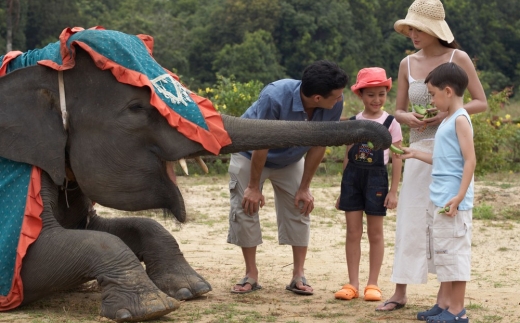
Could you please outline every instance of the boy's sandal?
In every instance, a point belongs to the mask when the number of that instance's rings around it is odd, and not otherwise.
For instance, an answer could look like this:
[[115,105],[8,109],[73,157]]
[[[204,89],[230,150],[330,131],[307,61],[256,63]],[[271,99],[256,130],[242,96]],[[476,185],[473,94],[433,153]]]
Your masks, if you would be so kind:
[[337,291],[334,295],[336,299],[339,299],[350,300],[354,298],[358,298],[359,297],[359,293],[357,289],[353,286],[349,284],[347,284],[343,286],[341,290]]
[[430,323],[469,323],[469,319],[468,317],[462,318],[466,313],[466,309],[462,309],[462,311],[456,315],[453,314],[446,309],[446,310],[437,315],[428,317],[427,322]]
[[433,307],[426,311],[419,312],[417,315],[417,319],[421,321],[427,321],[430,316],[434,316],[439,314],[443,312],[444,310],[437,305],[439,304],[435,304]]
[[382,293],[378,286],[374,285],[369,285],[365,287],[364,293],[364,297],[365,301],[381,301],[382,299]]

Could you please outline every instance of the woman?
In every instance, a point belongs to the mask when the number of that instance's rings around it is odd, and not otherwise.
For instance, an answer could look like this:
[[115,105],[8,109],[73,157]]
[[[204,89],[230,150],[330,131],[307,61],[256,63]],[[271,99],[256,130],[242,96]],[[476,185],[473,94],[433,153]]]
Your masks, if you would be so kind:
[[[446,117],[446,112],[438,112],[436,116],[424,120],[422,115],[408,109],[409,103],[426,106],[431,101],[424,80],[435,67],[447,62],[453,62],[462,67],[469,76],[468,90],[472,99],[463,107],[471,114],[482,112],[487,109],[487,100],[472,61],[466,53],[460,50],[446,21],[443,5],[439,0],[415,0],[409,8],[406,18],[395,22],[394,29],[412,40],[417,52],[402,59],[399,69],[395,117],[397,121],[410,127],[410,148],[432,153],[433,149],[433,140],[439,124]],[[390,311],[404,307],[407,301],[406,290],[408,284],[426,284],[428,272],[435,273],[430,254],[431,224],[433,219],[425,217],[429,198],[429,185],[431,181],[431,165],[418,160],[407,160],[405,163],[403,181],[398,204],[394,263],[391,281],[397,284],[395,292],[389,299],[377,307],[377,311]]]

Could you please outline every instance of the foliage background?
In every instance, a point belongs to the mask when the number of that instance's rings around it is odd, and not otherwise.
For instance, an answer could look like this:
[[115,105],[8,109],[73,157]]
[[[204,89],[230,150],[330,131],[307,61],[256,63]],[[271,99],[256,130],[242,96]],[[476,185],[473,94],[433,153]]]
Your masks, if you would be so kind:
[[[216,83],[218,74],[228,77],[232,75],[240,82],[255,80],[265,83],[284,77],[299,78],[304,67],[317,59],[327,59],[335,61],[350,75],[354,76],[361,67],[378,66],[385,68],[390,76],[397,78],[398,65],[407,50],[413,49],[411,42],[394,31],[393,25],[396,20],[404,18],[412,0],[151,0],[147,1],[127,0],[6,0],[0,11],[0,48],[6,48],[6,21],[9,4],[15,5],[11,13],[13,24],[13,49],[23,51],[44,46],[50,42],[54,42],[65,27],[81,26],[86,28],[97,25],[133,34],[145,33],[155,37],[154,56],[162,66],[180,73],[183,82],[193,89],[204,88]],[[520,0],[485,1],[481,0],[443,0],[446,12],[446,19],[462,49],[474,58],[480,71],[487,93],[517,84],[520,80]]]
[[[384,67],[389,75],[396,81],[399,63],[413,48],[412,42],[392,29],[394,22],[405,17],[412,0],[151,0],[147,1],[127,0],[6,0],[0,10],[0,48],[7,48],[8,43],[12,44],[12,49],[24,51],[41,47],[56,41],[64,27],[82,26],[86,28],[97,25],[132,34],[149,34],[155,38],[154,57],[163,66],[177,73],[188,87],[213,101],[217,109],[222,113],[238,116],[255,101],[263,85],[273,80],[287,77],[299,79],[304,67],[317,59],[327,59],[337,62],[351,77],[351,83],[360,68],[370,66]],[[509,98],[514,98],[514,89],[520,82],[520,0],[442,0],[446,11],[446,19],[460,45],[474,60],[487,95],[490,108],[487,112],[472,117],[478,161],[477,175],[499,171],[518,171],[520,155],[519,105],[509,105]],[[344,116],[351,116],[362,109],[361,102],[346,90]],[[327,149],[326,157],[332,161],[342,160],[344,152],[343,146]],[[391,114],[395,108],[392,91],[386,108]],[[219,170],[225,166],[219,160],[214,167]],[[12,30],[12,40],[7,39],[8,29]],[[337,172],[336,166],[330,166],[328,171]],[[403,127],[406,143],[408,128]]]

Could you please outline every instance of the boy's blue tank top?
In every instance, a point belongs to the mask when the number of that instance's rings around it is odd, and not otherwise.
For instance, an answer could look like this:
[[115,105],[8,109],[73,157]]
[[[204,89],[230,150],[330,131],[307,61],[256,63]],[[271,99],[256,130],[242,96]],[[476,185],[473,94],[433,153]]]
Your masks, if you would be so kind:
[[[462,177],[464,165],[464,160],[457,136],[455,120],[460,116],[465,116],[471,124],[471,119],[465,108],[460,108],[452,116],[445,120],[440,124],[435,137],[435,141],[433,153],[432,182],[430,185],[430,198],[435,205],[439,207],[444,207],[448,201],[458,194]],[[474,190],[474,184],[473,179],[464,198],[459,206],[459,210],[469,210],[473,208]]]

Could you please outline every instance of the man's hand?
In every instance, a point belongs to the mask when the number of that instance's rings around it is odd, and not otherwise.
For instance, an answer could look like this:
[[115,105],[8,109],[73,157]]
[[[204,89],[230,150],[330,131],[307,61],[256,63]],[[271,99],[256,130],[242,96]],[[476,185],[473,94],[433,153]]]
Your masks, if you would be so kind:
[[244,196],[242,202],[242,207],[246,215],[252,216],[259,211],[259,208],[263,207],[265,203],[265,198],[262,194],[258,188],[253,188],[247,187],[244,192]]
[[314,198],[311,193],[309,189],[299,189],[296,194],[295,197],[294,203],[295,207],[299,209],[301,213],[307,216],[311,213],[314,208]]

